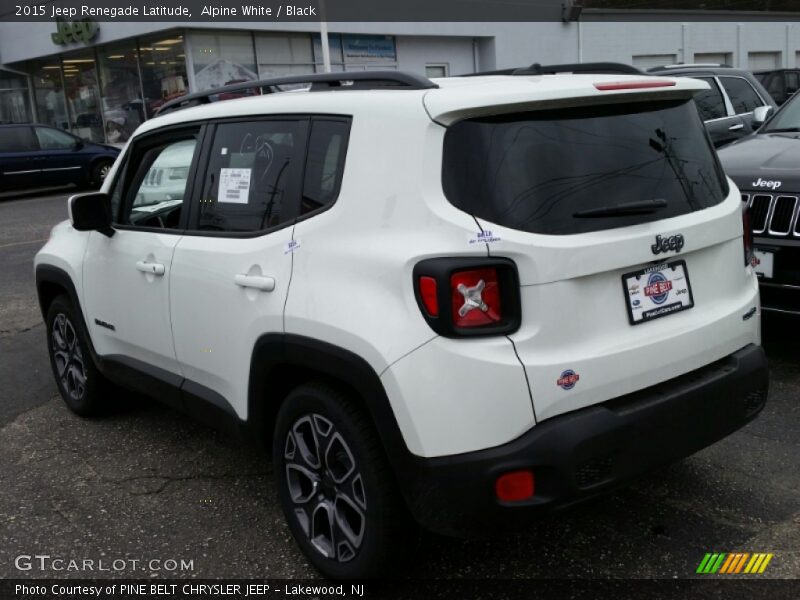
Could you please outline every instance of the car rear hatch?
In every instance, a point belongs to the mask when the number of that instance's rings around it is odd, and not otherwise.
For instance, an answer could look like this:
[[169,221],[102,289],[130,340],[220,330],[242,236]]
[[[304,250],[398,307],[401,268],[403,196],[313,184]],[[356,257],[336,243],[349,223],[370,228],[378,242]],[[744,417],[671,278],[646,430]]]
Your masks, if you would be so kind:
[[[758,302],[752,278],[744,264],[741,209],[738,191],[727,182],[690,96],[705,85],[679,81],[663,88],[625,87],[643,79],[596,78],[595,82],[583,77],[584,92],[569,99],[524,102],[519,98],[493,106],[439,107],[425,99],[431,117],[448,126],[443,149],[443,191],[451,203],[475,217],[490,255],[512,258],[518,267],[522,310],[522,327],[510,336],[528,377],[537,421],[649,387],[720,359],[758,338],[757,327],[742,319]],[[574,80],[563,84],[580,87]]]

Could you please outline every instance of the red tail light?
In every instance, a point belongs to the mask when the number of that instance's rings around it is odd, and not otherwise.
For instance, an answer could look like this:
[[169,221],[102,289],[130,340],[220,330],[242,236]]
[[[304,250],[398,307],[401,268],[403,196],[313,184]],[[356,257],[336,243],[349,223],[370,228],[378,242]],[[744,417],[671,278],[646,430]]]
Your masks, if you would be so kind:
[[519,501],[528,499],[534,496],[535,489],[534,478],[534,474],[530,471],[524,470],[507,473],[497,478],[495,485],[495,490],[496,496],[500,501],[509,502]]
[[423,317],[434,331],[445,337],[466,337],[473,336],[506,335],[519,329],[521,315],[519,278],[514,262],[506,258],[492,257],[441,257],[424,260],[415,265],[413,274],[415,295]]
[[744,208],[742,212],[743,226],[743,241],[745,266],[750,265],[754,257],[754,245],[752,228],[750,216],[750,208]]
[[419,278],[419,291],[422,302],[429,315],[433,317],[438,317],[439,311],[437,293],[437,281],[432,277],[424,276]]
[[496,268],[488,268],[462,271],[452,274],[450,278],[450,287],[453,324],[457,327],[478,327],[493,324],[501,321],[502,317],[499,277]]

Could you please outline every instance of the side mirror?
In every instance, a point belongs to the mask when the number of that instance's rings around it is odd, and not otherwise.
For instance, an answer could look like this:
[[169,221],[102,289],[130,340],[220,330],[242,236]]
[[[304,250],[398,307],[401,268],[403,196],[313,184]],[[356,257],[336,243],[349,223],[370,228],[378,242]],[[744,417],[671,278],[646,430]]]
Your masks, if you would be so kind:
[[74,141],[73,150],[77,151],[82,149],[84,147],[84,143],[82,140],[78,139]]
[[110,195],[100,192],[74,195],[68,199],[68,212],[73,227],[79,231],[97,231],[109,237],[113,236],[115,232],[111,225],[112,221]]
[[764,124],[773,112],[772,106],[759,106],[753,110],[752,127],[757,128]]

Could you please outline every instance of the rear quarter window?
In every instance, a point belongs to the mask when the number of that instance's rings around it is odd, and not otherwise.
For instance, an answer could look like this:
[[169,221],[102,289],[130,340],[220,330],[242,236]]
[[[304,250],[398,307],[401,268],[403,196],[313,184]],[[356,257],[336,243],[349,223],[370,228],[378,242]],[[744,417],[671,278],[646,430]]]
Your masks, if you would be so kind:
[[[452,204],[468,213],[496,224],[529,232],[557,235],[574,234],[627,226],[677,216],[719,204],[728,193],[726,180],[692,100],[681,100],[548,110],[465,120],[451,126],[445,135],[442,180],[444,193]],[[628,203],[645,203],[656,200],[662,206],[656,210],[587,218],[585,212]]]
[[20,127],[8,127],[0,128],[0,153],[6,153],[27,152],[39,149],[31,127],[22,126]]

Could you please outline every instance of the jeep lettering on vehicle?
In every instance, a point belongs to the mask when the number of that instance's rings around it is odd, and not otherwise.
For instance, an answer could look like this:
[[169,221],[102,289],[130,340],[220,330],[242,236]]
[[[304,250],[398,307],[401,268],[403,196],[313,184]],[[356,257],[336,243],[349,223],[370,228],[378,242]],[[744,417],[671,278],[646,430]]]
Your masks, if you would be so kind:
[[765,180],[759,177],[756,181],[752,182],[753,187],[763,188],[767,188],[772,190],[776,190],[780,188],[783,182],[776,180]]
[[668,237],[662,237],[661,235],[657,235],[654,243],[651,247],[653,254],[665,253],[671,251],[680,252],[685,243],[682,233]]

